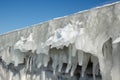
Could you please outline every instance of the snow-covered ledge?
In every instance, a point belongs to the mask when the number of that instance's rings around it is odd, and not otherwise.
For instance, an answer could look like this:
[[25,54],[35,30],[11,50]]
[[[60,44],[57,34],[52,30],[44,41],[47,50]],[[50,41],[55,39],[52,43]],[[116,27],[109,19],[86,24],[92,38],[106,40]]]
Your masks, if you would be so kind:
[[31,26],[31,27],[11,32],[1,35],[0,36],[0,80],[87,80],[85,79],[92,80],[120,80],[120,65],[119,60],[120,62],[120,53],[119,55],[120,49],[120,2],[115,3],[96,8],[71,15],[56,19],[54,19],[44,23]]

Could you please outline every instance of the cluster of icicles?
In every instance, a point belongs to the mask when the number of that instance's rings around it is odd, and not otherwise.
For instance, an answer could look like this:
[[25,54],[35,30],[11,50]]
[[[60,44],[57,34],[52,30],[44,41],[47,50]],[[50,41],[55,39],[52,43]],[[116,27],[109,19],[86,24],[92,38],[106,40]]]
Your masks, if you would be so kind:
[[[56,48],[52,49],[51,49],[50,53],[48,55],[42,54],[34,54],[30,52],[27,52],[25,56],[26,62],[23,64],[18,64],[16,67],[14,64],[10,64],[7,66],[1,59],[0,69],[1,73],[0,71],[0,80],[62,80],[61,78],[59,79],[55,77],[57,76],[61,76],[62,73],[67,74],[67,73],[69,74],[68,79],[74,80],[78,80],[77,79],[73,79],[69,78],[74,76],[75,69],[77,68],[77,65],[82,66],[81,74],[81,78],[84,78],[85,76],[85,72],[90,58],[93,63],[93,75],[94,79],[96,74],[97,75],[99,71],[98,62],[97,58],[93,56],[88,53],[84,53],[80,51],[77,51],[76,55],[74,56],[73,57],[70,53],[69,55],[69,51],[67,47],[65,47],[64,50],[58,49],[60,50],[54,49]],[[63,71],[63,64],[66,63],[67,65],[65,69]],[[52,60],[50,63],[50,59]],[[80,71],[79,69],[78,73]],[[63,79],[64,80],[64,76]]]
[[[76,49],[75,43],[74,43],[78,34],[73,28],[72,25],[68,24],[65,28],[61,28],[56,30],[53,36],[50,37],[45,43],[41,43],[37,48],[33,38],[34,33],[30,33],[28,37],[25,37],[27,38],[21,36],[21,39],[15,43],[14,47],[8,46],[2,50],[1,51],[1,56],[2,54],[0,65],[0,80],[55,80],[53,79],[57,80],[58,79],[54,77],[61,74],[59,73],[70,73],[68,74],[72,77],[77,67],[77,65],[82,66],[81,73],[80,77],[84,78],[86,69],[89,61],[90,59],[93,64],[93,70],[92,68],[93,75],[93,79],[96,80],[95,77],[96,73],[97,75],[99,71],[98,61],[97,57],[94,56],[89,53],[84,52],[81,50]],[[65,69],[66,70],[62,70],[63,66],[64,63],[68,64],[67,65]],[[84,29],[82,28],[81,27],[81,32],[79,35],[83,34]],[[49,71],[48,72],[45,70],[51,70],[52,71],[52,75]]]

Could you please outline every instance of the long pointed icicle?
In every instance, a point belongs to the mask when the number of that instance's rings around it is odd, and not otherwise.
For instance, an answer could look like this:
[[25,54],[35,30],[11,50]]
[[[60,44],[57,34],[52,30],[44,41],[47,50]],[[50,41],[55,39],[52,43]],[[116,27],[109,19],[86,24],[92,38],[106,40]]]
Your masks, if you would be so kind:
[[58,72],[61,72],[62,66],[63,66],[62,55],[59,55],[59,63],[58,68]]
[[58,63],[58,54],[56,55],[54,55],[54,59],[52,60],[54,60],[52,64],[53,70],[53,74],[55,75],[56,70]]
[[84,53],[84,55],[82,67],[81,73],[81,77],[84,78],[85,73],[88,63],[90,59],[90,54],[86,53]]
[[96,80],[96,76],[95,78],[97,68],[99,61],[98,63],[98,58],[94,56],[91,56],[91,60],[93,64],[93,69],[92,70],[93,76],[93,80]]
[[58,62],[60,61],[58,61],[59,57],[58,52],[54,47],[53,51],[52,49],[50,53],[51,53],[52,63],[53,73],[55,76],[56,69],[59,64]]
[[72,45],[70,43],[69,47],[68,52],[69,50],[68,55],[68,62],[67,67],[65,72],[68,73],[71,68],[72,64],[71,62],[72,60],[72,50],[71,52],[72,48]]
[[30,57],[29,61],[30,73],[32,70],[32,68],[33,64],[32,66],[33,62],[33,59],[34,58]]
[[27,61],[26,64],[26,71],[29,69],[30,65],[29,66],[30,58],[29,56],[26,60]]
[[73,76],[76,68],[77,66],[77,56],[76,56],[72,58],[72,66],[71,70],[70,75]]

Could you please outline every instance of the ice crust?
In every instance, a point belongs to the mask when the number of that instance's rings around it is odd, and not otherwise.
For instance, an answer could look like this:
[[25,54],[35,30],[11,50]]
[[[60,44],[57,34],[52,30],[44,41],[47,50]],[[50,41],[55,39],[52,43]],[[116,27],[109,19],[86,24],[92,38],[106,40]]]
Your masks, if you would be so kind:
[[[81,80],[85,79],[87,74],[87,70],[90,61],[92,64],[92,72],[93,80],[97,80],[96,75],[100,75],[102,76],[101,80],[120,80],[119,73],[120,75],[120,66],[119,62],[120,57],[119,53],[120,41],[120,2],[113,4],[99,8],[91,9],[91,10],[80,13],[75,14],[61,18],[52,20],[48,22],[46,22],[42,24],[35,25],[32,27],[19,30],[2,35],[0,35],[0,80],[63,80],[67,79],[72,80],[79,80],[76,76],[76,72],[79,71],[80,74],[79,79]],[[78,70],[78,65],[79,66],[81,66],[81,70]],[[65,76],[62,76],[64,72]],[[88,80],[90,80],[89,77]]]

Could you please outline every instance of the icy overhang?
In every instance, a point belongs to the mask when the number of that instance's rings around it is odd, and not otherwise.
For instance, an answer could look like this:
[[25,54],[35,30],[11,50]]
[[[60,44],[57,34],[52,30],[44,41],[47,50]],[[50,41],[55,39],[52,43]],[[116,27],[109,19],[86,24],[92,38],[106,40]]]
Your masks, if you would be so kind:
[[[37,55],[36,62],[38,64],[37,67],[39,67],[42,65],[47,66],[47,64],[50,59],[50,56],[53,60],[53,64],[54,63],[52,66],[55,71],[57,64],[59,64],[59,71],[61,71],[61,69],[62,63],[57,63],[60,59],[61,61],[62,62],[67,63],[71,65],[74,65],[70,56],[76,57],[76,49],[77,50],[92,54],[93,55],[101,59],[104,59],[104,54],[103,56],[102,51],[104,43],[111,39],[114,41],[120,37],[120,2],[117,2],[112,4],[103,6],[103,7],[96,8],[89,10],[73,14],[73,15],[66,16],[61,18],[50,20],[50,21],[39,24],[34,25],[28,28],[18,30],[1,35],[0,36],[0,55],[3,61],[5,61],[6,65],[12,63],[16,66],[19,66],[17,65],[25,62],[24,60],[26,57],[31,59],[31,56],[36,55]],[[62,50],[64,46],[68,47],[71,53],[65,55],[66,51],[62,51]],[[60,57],[65,57],[63,61],[58,57],[57,53],[63,53],[63,55],[60,55]],[[73,73],[71,70],[71,75],[73,75],[74,70],[75,66],[74,66],[73,71]],[[69,65],[66,71],[67,73],[69,70]],[[66,56],[69,56],[70,58],[67,60]],[[79,61],[79,66],[83,64]],[[82,60],[83,57],[80,58],[80,60]],[[78,57],[83,56],[82,54]],[[32,63],[28,60],[30,64]],[[53,48],[57,48],[57,50],[55,49]],[[72,59],[75,61],[77,60]],[[71,54],[74,53],[75,53],[75,54]]]

